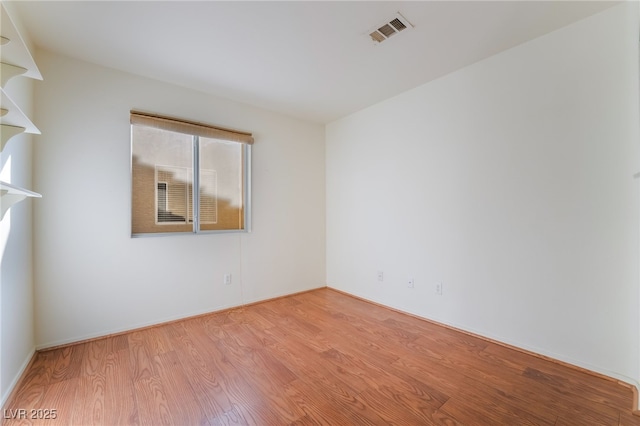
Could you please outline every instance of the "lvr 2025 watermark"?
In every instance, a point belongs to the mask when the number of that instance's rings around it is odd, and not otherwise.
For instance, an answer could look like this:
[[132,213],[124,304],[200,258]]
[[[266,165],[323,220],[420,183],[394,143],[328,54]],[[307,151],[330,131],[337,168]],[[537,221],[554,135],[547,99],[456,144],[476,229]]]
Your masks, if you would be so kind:
[[57,418],[57,409],[3,409],[3,419],[31,419],[48,420],[52,420]]

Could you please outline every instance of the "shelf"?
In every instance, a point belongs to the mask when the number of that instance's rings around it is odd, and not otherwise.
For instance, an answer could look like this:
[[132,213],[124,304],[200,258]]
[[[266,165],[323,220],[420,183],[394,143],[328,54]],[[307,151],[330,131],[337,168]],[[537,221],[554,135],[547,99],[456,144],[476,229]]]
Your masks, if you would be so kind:
[[[4,39],[10,40],[1,46],[2,66],[2,85],[12,77],[16,75],[21,75],[38,80],[42,80],[42,76],[24,41],[20,35],[4,6],[0,3],[1,8],[0,13],[0,36]],[[17,67],[17,69],[9,69],[6,65]],[[10,72],[14,75],[10,75],[5,76],[5,72]],[[22,68],[25,72],[19,72]]]
[[41,198],[40,194],[3,182],[0,181],[0,221],[11,206],[29,197]]
[[0,89],[1,94],[0,99],[0,108],[1,112],[0,117],[0,143],[1,141],[0,151],[2,151],[9,139],[16,135],[21,133],[40,134],[38,129],[2,89]]
[[8,111],[5,114],[0,116],[0,123],[13,126],[24,127],[26,133],[36,134],[40,134],[39,130],[31,121],[20,109],[4,90],[0,89],[0,109]]

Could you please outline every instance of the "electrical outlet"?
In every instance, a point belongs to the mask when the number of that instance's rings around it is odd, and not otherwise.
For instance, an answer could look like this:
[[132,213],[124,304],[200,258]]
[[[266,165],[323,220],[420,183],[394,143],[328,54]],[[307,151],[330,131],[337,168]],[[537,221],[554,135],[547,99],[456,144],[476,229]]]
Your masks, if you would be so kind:
[[230,285],[231,283],[231,274],[225,274],[224,277],[224,284],[226,285]]
[[410,288],[414,288],[414,279],[413,277],[409,277],[407,281],[407,287]]
[[377,274],[377,280],[380,282],[382,282],[384,278],[383,271],[378,271]]
[[436,282],[435,287],[436,294],[440,296],[443,294],[443,286],[441,282]]

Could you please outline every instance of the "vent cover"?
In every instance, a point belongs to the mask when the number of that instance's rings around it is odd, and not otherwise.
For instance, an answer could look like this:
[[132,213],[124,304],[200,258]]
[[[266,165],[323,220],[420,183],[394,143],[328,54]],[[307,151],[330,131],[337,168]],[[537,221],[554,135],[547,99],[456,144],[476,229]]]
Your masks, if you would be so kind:
[[398,12],[395,17],[379,26],[375,29],[369,32],[369,36],[376,45],[388,39],[394,35],[404,30],[413,28],[413,25],[407,20]]

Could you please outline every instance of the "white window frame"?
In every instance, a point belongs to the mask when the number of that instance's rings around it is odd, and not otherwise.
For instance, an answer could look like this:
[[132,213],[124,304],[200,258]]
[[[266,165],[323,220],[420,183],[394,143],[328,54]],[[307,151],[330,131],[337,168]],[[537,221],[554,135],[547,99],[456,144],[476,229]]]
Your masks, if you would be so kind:
[[[243,163],[241,165],[243,173],[242,182],[243,186],[242,190],[243,198],[243,221],[244,227],[240,229],[206,230],[200,229],[200,222],[199,218],[200,210],[200,178],[199,141],[200,137],[196,134],[192,134],[192,145],[193,159],[192,176],[193,220],[193,230],[188,232],[164,232],[132,233],[131,237],[163,236],[193,234],[244,233],[251,232],[252,207],[251,202],[251,182],[252,178],[251,169],[251,164],[252,160],[251,151],[252,145],[249,143],[240,143],[242,151],[242,159]],[[189,213],[185,218],[185,222],[158,222],[157,207],[158,209],[158,173],[156,167],[155,176],[155,191],[156,195],[155,204],[155,221],[157,225],[168,225],[180,223],[189,223]],[[131,143],[131,164],[130,175],[132,192],[134,187],[133,176],[133,127],[136,125],[145,125],[132,123],[130,139]],[[208,224],[217,223],[218,215],[218,206],[216,201],[216,222],[206,222],[202,224]],[[168,198],[169,183],[166,183],[167,187],[167,196]],[[217,139],[223,142],[228,142],[225,139]],[[217,194],[217,178],[216,180],[216,196]],[[187,205],[189,209],[188,201]]]

